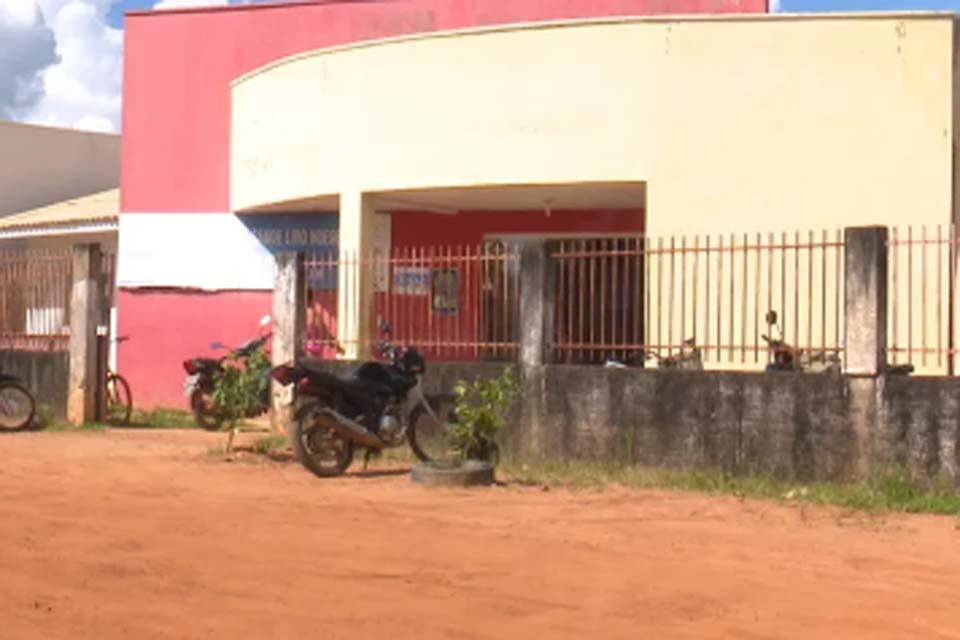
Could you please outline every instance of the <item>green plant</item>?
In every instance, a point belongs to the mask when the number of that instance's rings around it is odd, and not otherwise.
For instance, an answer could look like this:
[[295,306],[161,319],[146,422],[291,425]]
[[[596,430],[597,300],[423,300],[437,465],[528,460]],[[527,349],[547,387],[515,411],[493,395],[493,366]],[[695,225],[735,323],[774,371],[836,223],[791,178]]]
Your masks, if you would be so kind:
[[457,421],[451,426],[453,449],[459,459],[483,460],[496,464],[499,460],[499,448],[496,442],[496,436],[503,427],[506,413],[511,408],[518,391],[512,367],[506,367],[496,379],[476,379],[472,385],[460,380],[455,387],[455,410]]
[[39,427],[44,428],[56,422],[56,415],[52,408],[47,404],[38,404],[36,411],[36,420]]
[[267,455],[273,451],[282,450],[288,446],[289,442],[287,437],[282,435],[272,435],[259,438],[254,442],[252,447],[254,452],[260,455]]
[[269,380],[263,374],[269,367],[269,360],[262,349],[256,349],[243,358],[233,354],[225,361],[222,372],[214,377],[213,384],[212,400],[217,409],[224,417],[224,429],[232,429],[239,418],[256,412],[269,388]]
[[42,428],[43,432],[56,433],[98,433],[103,431],[107,428],[103,423],[95,422],[85,422],[78,426],[75,426],[65,422],[60,421],[56,421],[45,424]]

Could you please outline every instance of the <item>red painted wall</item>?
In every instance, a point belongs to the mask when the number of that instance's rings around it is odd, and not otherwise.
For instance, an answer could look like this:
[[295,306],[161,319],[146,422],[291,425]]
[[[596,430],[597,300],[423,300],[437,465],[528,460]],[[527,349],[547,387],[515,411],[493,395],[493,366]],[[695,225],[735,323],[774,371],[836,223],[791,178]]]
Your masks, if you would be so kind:
[[502,23],[606,16],[684,13],[765,13],[766,0],[390,0],[379,2],[308,3],[127,14],[125,24],[121,197],[121,212],[215,212],[228,211],[229,83],[239,76],[272,61],[303,51],[408,33],[461,28]]
[[542,211],[469,211],[453,215],[413,212],[393,212],[391,222],[392,246],[397,247],[407,247],[450,244],[478,245],[486,234],[508,234],[535,233],[547,235],[551,233],[635,233],[644,231],[644,217],[642,209],[613,211],[553,211],[549,217]]
[[234,346],[258,334],[260,318],[272,310],[272,292],[251,292],[229,291],[211,293],[176,290],[135,290],[121,289],[118,293],[118,335],[130,337],[118,351],[118,370],[130,383],[135,407],[139,408],[166,407],[187,409],[189,405],[182,392],[182,384],[186,376],[181,364],[187,357],[212,356],[217,353],[210,349],[210,343],[218,341],[227,346]]
[[[547,217],[543,211],[469,211],[453,215],[413,212],[394,212],[391,223],[392,247],[401,249],[427,246],[461,255],[466,247],[475,254],[476,247],[488,236],[500,234],[535,234],[540,235],[580,233],[617,235],[642,232],[646,226],[643,209],[630,210],[554,211]],[[401,342],[422,342],[424,337],[445,342],[475,341],[479,339],[479,311],[476,306],[478,296],[476,267],[467,263],[450,263],[461,269],[460,309],[456,315],[448,316],[431,314],[429,296],[392,296],[389,304],[382,295],[377,296],[376,313],[385,315],[394,325],[396,336]],[[421,348],[429,358],[448,360],[471,360],[476,358],[471,349]]]

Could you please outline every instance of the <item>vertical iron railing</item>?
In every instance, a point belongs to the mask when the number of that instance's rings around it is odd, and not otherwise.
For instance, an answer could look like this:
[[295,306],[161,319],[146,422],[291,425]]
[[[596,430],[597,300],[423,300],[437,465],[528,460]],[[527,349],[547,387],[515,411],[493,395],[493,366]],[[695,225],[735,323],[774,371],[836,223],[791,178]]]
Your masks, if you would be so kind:
[[[550,254],[557,263],[557,299],[553,360],[568,363],[601,363],[610,359],[637,365],[653,359],[686,354],[697,348],[705,362],[742,368],[763,367],[769,360],[769,350],[763,336],[770,333],[809,354],[843,356],[843,231],[825,231],[800,233],[698,235],[649,238],[636,236],[557,241]],[[777,313],[776,325],[766,324],[769,310]]]
[[888,301],[887,362],[893,365],[909,364],[914,366],[917,373],[956,375],[956,309],[957,227],[950,225],[924,226],[891,227],[888,236]]
[[444,245],[394,248],[390,254],[350,254],[319,253],[306,257],[307,308],[306,351],[317,358],[335,358],[352,340],[337,324],[345,321],[339,305],[346,304],[351,311],[358,307],[362,287],[372,287],[368,330],[365,338],[372,349],[381,337],[378,329],[383,322],[391,326],[390,339],[397,343],[414,346],[432,359],[482,359],[501,360],[515,358],[519,343],[518,309],[519,305],[519,255],[515,247],[497,242],[478,246]]

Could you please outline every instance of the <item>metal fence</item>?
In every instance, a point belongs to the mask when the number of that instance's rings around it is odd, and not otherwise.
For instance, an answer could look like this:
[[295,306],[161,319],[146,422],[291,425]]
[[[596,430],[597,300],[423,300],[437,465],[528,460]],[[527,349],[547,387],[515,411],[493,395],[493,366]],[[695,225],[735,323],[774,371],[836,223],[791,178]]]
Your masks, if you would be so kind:
[[[651,238],[639,236],[559,241],[551,252],[557,267],[557,282],[554,360],[573,363],[597,363],[612,359],[634,364],[698,352],[702,360],[733,368],[749,368],[766,365],[771,355],[763,336],[770,334],[810,353],[843,355],[843,231],[823,231],[803,233],[704,235]],[[767,324],[769,310],[777,313],[777,324]]]
[[939,225],[934,228],[923,226],[891,227],[888,233],[888,267],[887,360],[892,364],[913,364],[919,373],[942,373],[955,375],[957,298],[957,227]]
[[72,260],[71,251],[67,250],[29,250],[0,252],[0,348],[7,349],[55,351],[66,349],[69,333],[70,311],[69,299],[71,286]]
[[356,339],[337,327],[342,318],[341,307],[354,308],[362,286],[372,286],[373,306],[368,318],[371,341],[379,340],[378,321],[388,323],[392,328],[391,338],[394,342],[415,346],[432,359],[513,359],[518,348],[519,258],[516,248],[500,243],[487,243],[479,246],[432,246],[397,248],[389,254],[352,255],[312,254],[306,260],[307,305],[306,352],[317,357],[331,358]]
[[[72,278],[72,248],[62,249],[31,249],[0,252],[0,350],[62,351],[68,348],[70,329]],[[102,315],[100,324],[109,328],[111,309],[114,303],[116,259],[113,253],[103,253],[101,257],[100,293],[105,304],[101,305]]]

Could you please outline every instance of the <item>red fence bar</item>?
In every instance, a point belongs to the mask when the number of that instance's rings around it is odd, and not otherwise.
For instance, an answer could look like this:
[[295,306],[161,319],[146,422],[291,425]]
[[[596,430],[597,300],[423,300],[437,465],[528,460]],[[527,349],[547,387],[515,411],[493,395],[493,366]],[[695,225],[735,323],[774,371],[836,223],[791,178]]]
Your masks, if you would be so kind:
[[[342,317],[348,311],[337,308],[341,302],[353,310],[360,301],[360,283],[366,281],[374,283],[370,333],[373,337],[370,347],[375,350],[379,336],[377,324],[379,319],[390,324],[394,342],[417,347],[431,359],[509,359],[515,357],[518,347],[516,322],[519,279],[519,254],[515,248],[489,245],[477,247],[446,246],[400,247],[388,255],[359,255],[348,253],[338,256],[327,253],[310,255],[306,260],[308,296],[312,311],[307,314],[307,353],[316,357],[332,358],[345,346],[336,326],[351,319]],[[340,282],[349,288],[342,300],[337,299]]]
[[[558,263],[554,352],[555,361],[601,364],[609,359],[654,365],[653,356],[666,357],[689,354],[691,345],[716,366],[765,364],[766,343],[761,343],[761,320],[769,309],[778,311],[780,328],[792,345],[807,352],[842,355],[840,315],[842,284],[840,270],[843,248],[842,233],[833,241],[827,231],[772,235],[752,234],[655,238],[608,238],[557,242],[551,255]],[[835,324],[831,336],[829,321],[832,317]],[[821,304],[817,320],[815,305]]]
[[892,364],[911,364],[918,368],[917,373],[955,375],[957,290],[956,281],[957,255],[957,227],[951,224],[944,233],[943,225],[937,225],[935,233],[930,233],[924,224],[915,232],[913,227],[891,228],[888,240],[889,277],[887,361]]

